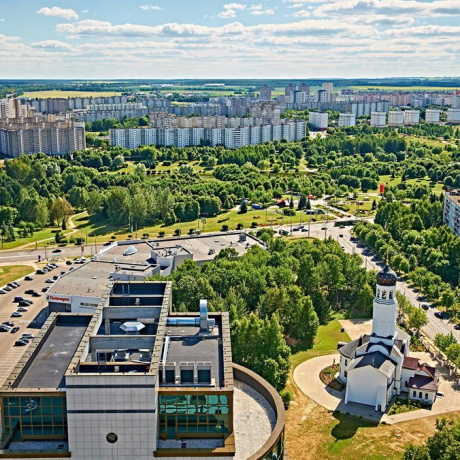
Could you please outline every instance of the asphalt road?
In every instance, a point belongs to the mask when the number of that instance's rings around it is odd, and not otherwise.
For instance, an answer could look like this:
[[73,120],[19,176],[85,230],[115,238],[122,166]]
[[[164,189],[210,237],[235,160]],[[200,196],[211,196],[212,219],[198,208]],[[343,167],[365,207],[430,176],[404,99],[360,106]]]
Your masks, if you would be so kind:
[[[14,346],[14,342],[20,338],[22,333],[29,332],[35,335],[37,330],[29,327],[30,324],[39,313],[47,304],[45,294],[41,292],[41,288],[51,285],[44,282],[48,277],[59,274],[62,266],[44,275],[37,275],[33,274],[34,279],[30,281],[19,279],[21,286],[5,294],[0,295],[0,323],[10,321],[20,328],[16,333],[6,332],[0,332],[0,386],[13,369],[20,358],[28,346]],[[18,304],[13,302],[15,296],[21,296],[25,299],[30,299],[34,302],[29,308],[29,312],[22,312],[23,316],[18,318],[12,318],[11,313],[16,311]],[[42,294],[41,297],[33,297],[24,293],[27,289],[32,289]]]

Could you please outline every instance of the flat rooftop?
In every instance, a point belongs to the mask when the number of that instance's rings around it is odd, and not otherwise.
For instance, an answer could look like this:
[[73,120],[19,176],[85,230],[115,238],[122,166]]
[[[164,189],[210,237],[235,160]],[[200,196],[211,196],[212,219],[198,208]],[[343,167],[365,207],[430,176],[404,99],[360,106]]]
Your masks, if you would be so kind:
[[214,259],[222,249],[233,247],[241,257],[250,247],[256,245],[265,248],[261,241],[245,233],[246,241],[240,243],[240,235],[245,234],[242,232],[230,232],[224,233],[208,234],[188,237],[188,236],[175,238],[159,239],[150,242],[154,250],[170,248],[179,245],[187,251],[193,254],[193,260],[198,263]]
[[[124,244],[118,244],[108,249],[100,255],[98,256],[98,260],[114,263],[115,262],[121,264],[142,264],[151,259],[151,246],[145,242],[132,242],[132,244],[126,244],[127,242],[122,243]],[[124,252],[132,245],[137,251],[129,255],[124,255]]]
[[15,388],[61,388],[64,383],[63,377],[88,326],[91,318],[88,316],[67,315],[63,316],[58,316],[55,324],[50,326],[51,330],[47,336],[43,339],[43,343],[36,355],[29,360],[30,366],[26,369],[25,373],[16,380],[15,384]]

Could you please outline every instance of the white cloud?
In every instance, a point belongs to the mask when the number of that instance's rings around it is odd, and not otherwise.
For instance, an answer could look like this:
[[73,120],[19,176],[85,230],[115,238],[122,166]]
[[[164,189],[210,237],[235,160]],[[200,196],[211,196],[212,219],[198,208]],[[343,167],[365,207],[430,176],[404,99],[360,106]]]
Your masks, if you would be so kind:
[[145,4],[147,5],[140,5],[139,8],[145,11],[160,11],[162,8],[160,6],[156,5]]
[[223,19],[234,18],[236,15],[236,11],[232,9],[227,9],[217,15],[218,17]]
[[247,5],[239,3],[229,3],[231,4],[226,4],[222,7],[227,10],[229,9],[236,10],[245,10],[247,7]]
[[71,45],[70,44],[55,40],[44,40],[46,41],[41,41],[32,43],[30,46],[34,48],[38,48],[50,50],[74,50],[75,48]]
[[308,10],[304,9],[297,11],[292,14],[291,16],[296,17],[308,17],[310,16],[310,12]]
[[251,12],[252,15],[273,15],[275,12],[273,8],[268,8],[264,10],[260,9],[256,9]]
[[70,20],[72,19],[76,19],[80,18],[76,11],[72,9],[65,9],[55,6],[51,7],[44,7],[37,11],[37,14],[47,16],[58,17]]

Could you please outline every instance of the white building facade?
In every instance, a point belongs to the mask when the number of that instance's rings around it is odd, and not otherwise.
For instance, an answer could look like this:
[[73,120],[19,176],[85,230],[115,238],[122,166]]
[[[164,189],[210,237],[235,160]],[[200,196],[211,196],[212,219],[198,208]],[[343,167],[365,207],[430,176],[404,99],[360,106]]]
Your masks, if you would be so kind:
[[340,113],[339,115],[338,126],[341,127],[346,127],[355,126],[356,124],[356,117],[354,114],[350,113]]
[[385,127],[386,125],[386,113],[384,112],[373,112],[372,111],[371,116],[370,126],[375,127]]
[[317,129],[321,129],[322,130],[327,129],[328,125],[328,113],[324,112],[310,112],[309,115],[309,124],[315,128]]

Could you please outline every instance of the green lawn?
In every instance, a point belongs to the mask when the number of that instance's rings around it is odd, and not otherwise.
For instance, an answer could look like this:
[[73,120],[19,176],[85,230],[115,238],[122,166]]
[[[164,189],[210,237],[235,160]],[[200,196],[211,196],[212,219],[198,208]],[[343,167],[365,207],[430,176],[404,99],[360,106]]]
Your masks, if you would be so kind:
[[[43,246],[38,242],[42,240],[54,240],[55,232],[61,229],[57,227],[54,228],[48,228],[35,232],[32,237],[23,238],[19,238],[14,241],[4,242],[1,249],[14,249],[24,245],[31,245],[37,242],[37,247]],[[66,234],[70,232],[70,230],[62,232]]]
[[120,95],[122,94],[120,92],[108,91],[91,92],[89,91],[68,91],[52,90],[47,91],[36,91],[26,92],[22,95],[20,97],[38,98],[42,99],[49,98],[63,98],[86,97],[106,97]]
[[456,87],[438,87],[432,86],[434,87],[428,86],[393,86],[371,85],[359,85],[357,86],[349,86],[348,89],[365,90],[375,90],[398,91],[434,91],[432,92],[439,91],[454,91],[460,89],[460,88]]
[[[409,179],[405,182],[412,185],[417,184],[423,184],[428,185],[432,189],[434,193],[438,193],[439,194],[443,192],[443,183],[439,183],[433,184],[429,178],[425,177],[424,179]],[[379,179],[379,183],[384,183],[388,186],[393,186],[398,185],[401,181],[401,177],[397,176],[393,180],[390,175],[382,175]]]
[[25,265],[11,265],[7,266],[0,266],[0,286],[3,286],[13,281],[23,277],[34,272],[33,267]]

